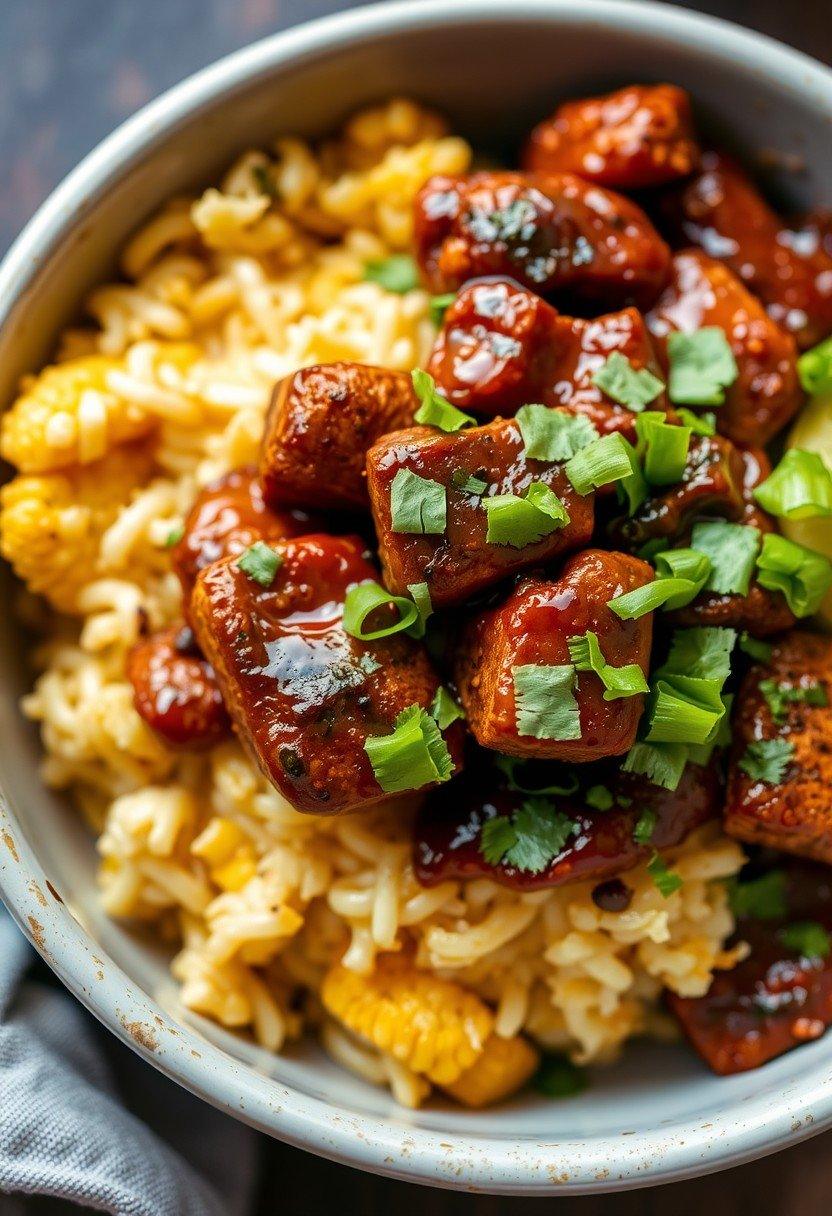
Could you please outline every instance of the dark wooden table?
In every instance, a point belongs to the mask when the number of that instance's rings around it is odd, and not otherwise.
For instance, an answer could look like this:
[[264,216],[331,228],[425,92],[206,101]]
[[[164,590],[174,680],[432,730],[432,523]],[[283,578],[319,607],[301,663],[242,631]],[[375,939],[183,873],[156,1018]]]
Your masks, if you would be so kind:
[[[301,21],[356,6],[345,0],[121,0],[0,0],[0,253],[43,198],[74,164],[119,122],[154,95],[210,61],[257,38]],[[660,1213],[684,1216],[828,1216],[832,1204],[832,1132],[764,1161],[697,1181],[623,1195],[561,1201],[558,1211],[565,1216],[648,1216]],[[264,1140],[260,1212],[298,1216],[331,1216],[333,1209],[356,1216],[411,1216],[429,1210],[432,1216],[502,1216],[519,1211],[525,1201],[452,1194],[381,1180]],[[711,0],[681,6],[737,20],[832,63],[832,2],[823,0]]]

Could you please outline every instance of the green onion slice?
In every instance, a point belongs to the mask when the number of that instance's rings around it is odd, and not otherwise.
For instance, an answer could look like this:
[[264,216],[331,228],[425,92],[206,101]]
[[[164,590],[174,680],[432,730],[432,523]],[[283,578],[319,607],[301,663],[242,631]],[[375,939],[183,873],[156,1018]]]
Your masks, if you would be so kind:
[[643,472],[647,482],[653,486],[665,486],[675,484],[681,480],[686,466],[691,433],[691,427],[665,423],[665,414],[651,411],[641,415],[636,421],[636,428],[639,439],[639,452],[642,456]]
[[832,516],[832,472],[818,453],[794,448],[788,450],[768,478],[753,489],[753,496],[764,509],[774,515],[791,519]]
[[426,785],[447,781],[453,773],[453,762],[437,723],[431,715],[418,705],[413,705],[399,713],[391,735],[367,737],[364,746],[377,781],[384,792],[395,792],[420,788]]
[[580,710],[574,694],[575,668],[571,663],[566,665],[551,665],[531,664],[515,666],[512,670],[515,699],[516,726],[519,735],[543,739],[567,740],[581,738]]
[[414,415],[414,420],[419,423],[434,426],[445,432],[455,432],[466,426],[475,425],[476,421],[473,417],[458,409],[437,391],[434,378],[422,369],[415,369],[410,373],[414,389],[421,404]]
[[440,730],[443,731],[454,722],[466,718],[463,710],[450,693],[444,686],[440,685],[429,707],[428,712],[435,720]]
[[711,569],[710,559],[706,555],[691,548],[668,549],[656,554],[654,559],[658,580],[662,581],[667,579],[682,580],[690,583],[691,588],[667,600],[664,606],[667,611],[683,607],[692,601],[704,588],[710,575]]
[[364,269],[364,279],[377,284],[388,291],[397,294],[404,294],[419,287],[420,281],[418,268],[414,259],[406,254],[395,254],[386,258],[372,260],[366,263]]
[[711,568],[705,587],[719,594],[734,594],[747,595],[756,558],[760,548],[760,531],[755,527],[718,520],[696,523],[692,529],[691,548],[697,552],[703,554],[710,560]]
[[488,543],[519,548],[536,543],[546,536],[570,522],[570,517],[563,503],[545,483],[538,481],[531,483],[523,498],[513,494],[497,495],[481,499],[487,514],[487,528],[486,539]]
[[403,467],[396,473],[391,486],[391,522],[393,531],[408,534],[441,534],[445,532],[447,511],[445,487],[433,480],[424,478]]
[[613,351],[592,376],[592,383],[603,391],[611,399],[635,412],[639,412],[663,392],[664,382],[646,368],[636,370],[630,361],[620,351]]
[[633,831],[633,838],[636,843],[643,845],[649,845],[653,835],[657,821],[657,812],[652,808],[645,808],[641,813]]
[[823,555],[771,532],[763,537],[762,549],[757,559],[757,578],[760,585],[768,589],[782,592],[792,612],[799,618],[813,615],[819,608],[832,583],[832,563]]
[[583,635],[572,636],[567,641],[570,657],[577,671],[592,671],[598,676],[604,686],[604,700],[609,701],[649,692],[648,685],[639,664],[628,664],[616,667],[607,663],[602,653],[596,632],[587,630]]
[[689,427],[693,434],[709,437],[716,433],[716,415],[711,412],[696,413],[682,406],[677,409],[677,413],[683,425]]
[[667,347],[670,369],[668,391],[671,400],[678,404],[719,406],[725,402],[725,391],[738,377],[738,367],[724,331],[718,327],[706,327],[688,334],[675,331],[668,336]]
[[607,602],[607,606],[622,620],[637,619],[663,606],[681,606],[682,602],[686,603],[696,595],[698,590],[697,585],[688,578],[663,577],[616,597]]
[[410,635],[416,638],[424,637],[427,621],[433,611],[433,607],[429,588],[426,582],[421,583],[408,584],[407,588],[416,607],[418,618],[407,630]]
[[578,414],[573,415],[539,404],[523,405],[517,412],[516,419],[520,429],[527,458],[549,461],[563,461],[568,460],[599,437],[595,426],[586,416]]
[[669,869],[666,863],[656,850],[653,855],[646,868],[659,892],[666,899],[681,888],[683,881],[679,874]]
[[456,295],[452,292],[431,296],[429,303],[429,315],[432,322],[438,327],[442,325],[446,311],[454,301]]
[[[343,627],[348,634],[362,641],[372,641],[411,629],[419,620],[420,614],[416,604],[407,598],[394,596],[375,581],[369,580],[349,588],[346,595],[343,616]],[[389,625],[365,632],[364,626],[367,619],[383,608],[395,607],[399,618]]]
[[830,391],[832,387],[832,337],[828,337],[819,344],[802,354],[797,361],[797,369],[802,386],[806,393],[813,396]]
[[250,579],[265,588],[270,587],[284,559],[281,554],[262,541],[257,541],[242,552],[235,563],[240,570]]
[[599,487],[632,476],[634,449],[619,432],[614,432],[594,440],[571,457],[565,466],[566,475],[576,492],[581,495],[586,495]]

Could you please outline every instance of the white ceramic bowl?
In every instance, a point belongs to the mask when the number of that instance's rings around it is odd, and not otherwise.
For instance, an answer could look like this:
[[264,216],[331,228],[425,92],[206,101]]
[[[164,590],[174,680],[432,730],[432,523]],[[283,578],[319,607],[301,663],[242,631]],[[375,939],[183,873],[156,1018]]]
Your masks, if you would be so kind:
[[[361,104],[393,94],[410,94],[447,112],[458,129],[479,144],[510,150],[531,121],[546,113],[557,99],[632,81],[667,79],[691,89],[704,119],[748,154],[802,156],[807,170],[783,185],[797,202],[832,201],[832,164],[828,152],[832,105],[832,73],[793,51],[728,24],[664,6],[608,0],[423,0],[357,10],[265,40],[200,73],[139,112],[85,160],[37,213],[0,268],[0,400],[8,400],[19,374],[38,365],[90,286],[104,276],[128,233],[167,196],[208,181],[240,150],[282,131],[321,134]],[[387,1096],[334,1067],[312,1045],[278,1059],[179,1009],[163,956],[102,915],[95,899],[93,844],[77,817],[38,783],[36,734],[21,720],[16,701],[27,685],[24,643],[8,612],[0,619],[0,785],[0,891],[21,926],[68,987],[114,1032],[156,1067],[222,1109],[288,1142],[365,1169],[448,1187],[534,1194],[620,1189],[701,1174],[770,1152],[832,1125],[832,1034],[751,1074],[716,1079],[683,1047],[636,1045],[583,1096],[559,1104],[526,1095],[492,1112],[471,1113],[436,1105],[414,1114],[397,1108]]]

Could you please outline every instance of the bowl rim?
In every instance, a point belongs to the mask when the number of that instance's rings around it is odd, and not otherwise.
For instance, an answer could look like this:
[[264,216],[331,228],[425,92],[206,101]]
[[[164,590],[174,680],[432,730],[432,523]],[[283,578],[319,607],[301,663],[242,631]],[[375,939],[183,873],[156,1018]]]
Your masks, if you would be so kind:
[[[218,1108],[286,1142],[343,1163],[404,1180],[463,1190],[535,1195],[613,1191],[684,1179],[740,1164],[805,1139],[832,1125],[832,1075],[817,1075],[811,1084],[761,1095],[723,1112],[703,1127],[692,1117],[625,1138],[605,1135],[548,1142],[431,1130],[353,1112],[296,1090],[242,1064],[174,1018],[136,986],[77,921],[47,879],[21,823],[0,794],[0,870],[0,894],[20,928],[66,986],[107,1028],[160,1071]],[[478,22],[498,24],[526,19],[613,25],[625,33],[653,36],[659,27],[663,38],[770,76],[804,98],[832,97],[832,72],[801,52],[731,22],[663,4],[621,0],[533,0],[457,0],[453,8],[444,0],[392,0],[312,21],[255,42],[198,71],[139,110],[89,153],[50,195],[21,232],[0,266],[0,325],[4,325],[64,236],[113,184],[185,120],[264,75],[381,34]]]

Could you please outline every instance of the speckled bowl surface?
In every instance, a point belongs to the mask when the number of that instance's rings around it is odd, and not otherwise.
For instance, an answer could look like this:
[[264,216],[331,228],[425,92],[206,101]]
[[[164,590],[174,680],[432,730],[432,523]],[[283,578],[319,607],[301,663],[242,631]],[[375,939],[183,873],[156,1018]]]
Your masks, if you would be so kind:
[[[446,111],[459,131],[490,150],[510,152],[522,132],[561,98],[634,81],[673,80],[693,92],[703,121],[730,144],[771,165],[806,166],[771,183],[797,204],[832,200],[832,73],[794,51],[725,23],[664,6],[615,0],[420,0],[356,10],[260,42],[199,73],[138,113],[86,159],[34,217],[0,268],[0,399],[8,401],[19,374],[38,365],[90,286],[106,274],[129,232],[169,195],[209,182],[236,153],[281,131],[322,134],[362,103],[407,93]],[[311,1044],[278,1058],[179,1008],[163,953],[104,917],[95,899],[93,843],[77,816],[38,783],[36,735],[19,714],[16,701],[28,682],[24,641],[7,611],[0,620],[0,787],[0,891],[16,919],[63,981],[111,1030],[163,1072],[222,1109],[288,1142],[365,1169],[445,1187],[542,1195],[620,1189],[683,1178],[742,1162],[795,1142],[832,1124],[832,1034],[749,1075],[716,1079],[682,1046],[636,1044],[582,1096],[560,1104],[526,1094],[491,1112],[472,1113],[437,1104],[419,1112],[402,1111],[384,1094],[336,1068]]]

